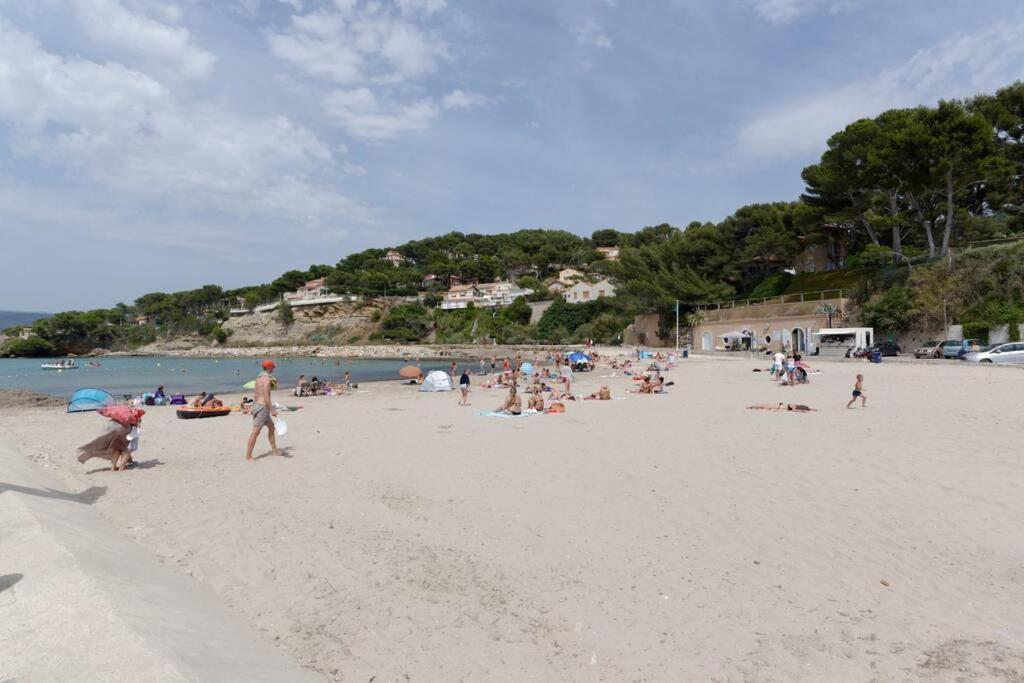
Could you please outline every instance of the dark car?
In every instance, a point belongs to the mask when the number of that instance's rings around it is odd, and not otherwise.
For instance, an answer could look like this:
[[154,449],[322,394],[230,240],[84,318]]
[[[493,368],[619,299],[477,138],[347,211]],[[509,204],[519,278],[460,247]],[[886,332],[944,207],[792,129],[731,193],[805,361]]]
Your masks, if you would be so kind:
[[894,356],[898,356],[902,349],[895,343],[890,341],[880,342],[868,347],[867,352],[870,354],[877,350],[883,356],[893,357]]

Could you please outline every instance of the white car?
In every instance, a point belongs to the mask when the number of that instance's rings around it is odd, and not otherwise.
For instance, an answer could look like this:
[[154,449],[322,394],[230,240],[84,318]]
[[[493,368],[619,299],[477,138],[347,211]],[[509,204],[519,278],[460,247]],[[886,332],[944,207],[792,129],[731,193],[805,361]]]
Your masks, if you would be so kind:
[[980,351],[968,353],[961,357],[963,360],[971,362],[988,363],[1024,363],[1024,343],[1018,342],[1013,342],[994,345],[988,347]]

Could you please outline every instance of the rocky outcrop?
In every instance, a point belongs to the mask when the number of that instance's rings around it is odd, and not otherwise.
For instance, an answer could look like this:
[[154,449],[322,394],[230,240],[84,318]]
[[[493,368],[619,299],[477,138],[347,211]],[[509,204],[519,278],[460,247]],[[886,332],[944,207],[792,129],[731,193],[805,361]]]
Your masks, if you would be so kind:
[[310,306],[297,306],[292,308],[294,320],[291,324],[285,325],[276,311],[233,317],[224,323],[223,328],[229,332],[228,346],[275,346],[283,344],[356,344],[366,341],[377,329],[376,321],[388,310],[385,304],[372,301],[354,302],[340,302]]

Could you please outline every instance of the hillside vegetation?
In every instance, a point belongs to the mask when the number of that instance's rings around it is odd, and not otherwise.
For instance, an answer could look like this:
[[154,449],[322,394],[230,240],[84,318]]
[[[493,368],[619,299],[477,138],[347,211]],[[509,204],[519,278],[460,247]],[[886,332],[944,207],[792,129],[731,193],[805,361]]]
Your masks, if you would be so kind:
[[[651,311],[669,312],[678,300],[684,312],[700,303],[830,289],[850,290],[865,306],[865,318],[886,329],[934,323],[936,299],[980,324],[1018,317],[1010,265],[988,271],[984,256],[965,256],[963,280],[948,282],[934,260],[951,254],[952,247],[1024,233],[1024,84],[1017,83],[990,95],[889,112],[854,122],[831,137],[819,161],[801,172],[806,188],[798,201],[745,205],[720,222],[694,222],[682,229],[664,223],[632,232],[601,228],[587,238],[560,230],[524,230],[493,235],[457,232],[349,255],[332,265],[321,264],[287,272],[271,282],[227,291],[213,284],[185,292],[145,294],[132,304],[85,312],[71,310],[33,324],[37,338],[6,343],[3,353],[80,352],[96,348],[131,348],[161,338],[184,336],[226,343],[231,333],[223,326],[231,306],[271,303],[310,280],[324,278],[328,291],[368,298],[420,295],[418,304],[390,302],[377,320],[381,337],[402,340],[617,338],[632,312]],[[534,298],[548,297],[544,281],[566,266],[615,280],[618,300],[569,314],[559,304],[533,329],[515,312],[445,312],[433,309],[451,283],[506,278],[535,291]],[[781,271],[797,262],[810,246],[827,255],[831,272],[787,276]],[[603,261],[597,247],[620,246],[618,262]],[[291,325],[292,310],[280,307],[280,323]],[[918,264],[909,280],[910,263]]]

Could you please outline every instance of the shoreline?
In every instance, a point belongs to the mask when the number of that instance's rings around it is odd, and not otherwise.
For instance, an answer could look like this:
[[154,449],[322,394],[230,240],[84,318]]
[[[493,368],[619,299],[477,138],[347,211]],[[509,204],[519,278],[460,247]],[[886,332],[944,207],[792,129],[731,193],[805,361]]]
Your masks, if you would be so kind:
[[[159,356],[193,358],[301,357],[344,357],[386,360],[425,359],[486,359],[493,356],[499,358],[530,354],[564,352],[581,349],[583,345],[563,344],[539,345],[507,345],[485,346],[462,344],[444,344],[410,345],[386,344],[382,345],[345,345],[339,346],[311,345],[257,346],[246,347],[218,346],[200,346],[188,348],[160,347],[151,345],[130,351],[107,351],[84,354],[77,357],[146,357]],[[603,355],[626,355],[633,352],[627,347],[600,346],[593,349]],[[670,348],[647,349],[665,354],[675,351]]]

